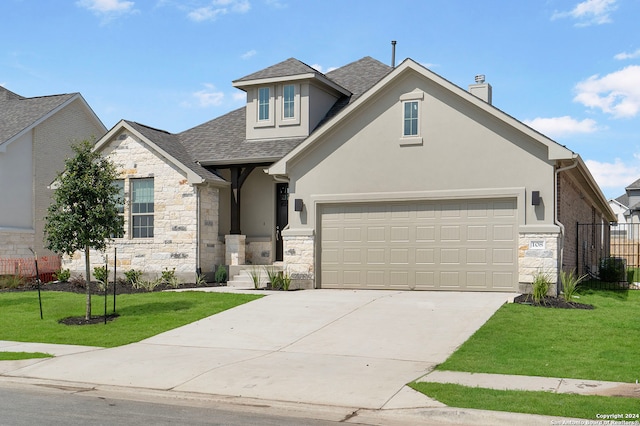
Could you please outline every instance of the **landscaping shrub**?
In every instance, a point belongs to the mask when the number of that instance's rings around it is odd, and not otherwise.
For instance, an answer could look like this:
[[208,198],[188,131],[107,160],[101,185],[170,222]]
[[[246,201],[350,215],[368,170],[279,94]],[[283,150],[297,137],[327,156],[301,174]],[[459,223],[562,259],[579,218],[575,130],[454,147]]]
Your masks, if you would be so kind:
[[161,272],[161,282],[165,283],[169,285],[174,288],[176,288],[180,285],[178,279],[175,274],[175,269],[174,267],[171,271],[165,268],[165,270]]
[[99,267],[94,267],[94,275],[95,279],[101,283],[106,284],[108,280],[108,271],[106,267],[107,266],[97,266]]
[[24,284],[26,280],[22,277],[18,275],[2,275],[0,278],[0,289],[14,289],[19,287]]
[[132,285],[140,280],[140,279],[142,275],[142,271],[138,270],[133,269],[126,271],[125,270],[124,274],[128,283]]
[[560,278],[562,285],[562,296],[566,301],[570,301],[576,294],[578,285],[588,276],[586,274],[579,277],[576,275],[575,270],[568,272],[561,270],[560,273]]
[[216,283],[222,283],[227,281],[227,271],[225,266],[220,264],[216,270],[214,279]]
[[549,278],[545,274],[539,273],[534,277],[532,285],[532,296],[535,302],[538,303],[545,297],[546,297],[551,285]]
[[611,257],[601,259],[599,271],[599,277],[601,281],[610,282],[620,282],[625,280],[625,263],[624,259]]
[[63,282],[68,282],[71,276],[71,273],[69,269],[60,269],[56,271],[55,271],[54,275],[56,280]]

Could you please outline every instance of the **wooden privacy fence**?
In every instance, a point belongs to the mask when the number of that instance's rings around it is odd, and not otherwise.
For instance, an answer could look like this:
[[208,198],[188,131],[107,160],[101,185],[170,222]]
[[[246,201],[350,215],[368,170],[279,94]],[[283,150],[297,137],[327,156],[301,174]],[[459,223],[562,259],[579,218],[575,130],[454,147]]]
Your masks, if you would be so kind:
[[[28,257],[24,258],[0,258],[0,276],[7,275],[15,275],[30,279],[34,279],[36,275],[35,259],[32,257]],[[38,258],[38,268],[40,275],[41,282],[46,282],[53,281],[55,272],[61,268],[61,260],[59,256],[42,256]]]

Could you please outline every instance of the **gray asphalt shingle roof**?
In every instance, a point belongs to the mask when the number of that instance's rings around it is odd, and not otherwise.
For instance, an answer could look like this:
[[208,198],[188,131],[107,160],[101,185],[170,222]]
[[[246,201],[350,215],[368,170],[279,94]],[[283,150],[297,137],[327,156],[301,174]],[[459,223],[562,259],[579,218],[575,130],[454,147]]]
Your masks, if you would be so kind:
[[[199,163],[209,166],[216,166],[267,163],[273,163],[284,156],[307,138],[290,138],[262,140],[246,140],[246,107],[241,107],[217,118],[177,134],[172,134],[132,122],[128,122],[144,135],[190,167]],[[284,77],[311,73],[328,79],[351,92],[352,96],[342,96],[334,105],[318,127],[328,120],[368,90],[393,69],[370,57],[366,57],[332,71],[325,75],[296,59],[292,58],[246,76],[234,81],[239,82],[269,78]]]
[[201,177],[207,180],[212,181],[224,182],[224,180],[200,165],[190,155],[180,141],[178,135],[172,134],[163,130],[155,129],[138,123],[124,120],[129,125],[168,154],[189,168]]
[[0,145],[31,126],[37,121],[70,99],[79,94],[78,93],[26,98],[18,95],[0,86]]
[[294,58],[289,58],[289,59],[268,67],[262,70],[253,73],[239,79],[233,81],[233,83],[263,79],[272,78],[285,77],[303,74],[314,73],[312,74],[322,75],[321,72]]

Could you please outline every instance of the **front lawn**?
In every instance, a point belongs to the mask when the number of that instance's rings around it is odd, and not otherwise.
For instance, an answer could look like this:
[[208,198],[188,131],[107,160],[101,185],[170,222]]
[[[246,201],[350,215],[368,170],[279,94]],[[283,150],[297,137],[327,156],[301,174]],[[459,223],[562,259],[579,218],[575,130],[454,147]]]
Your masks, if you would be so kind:
[[409,384],[411,387],[449,406],[474,409],[524,413],[541,415],[599,420],[598,415],[618,414],[630,416],[618,420],[637,421],[637,417],[632,417],[640,414],[639,403],[638,399],[632,398],[605,396],[590,396],[571,394],[561,394],[546,392],[508,391],[468,387],[452,384],[445,384],[421,382]]
[[[633,383],[640,379],[637,356],[640,345],[640,291],[618,291],[582,288],[576,301],[594,306],[594,310],[545,308],[518,304],[505,304],[480,329],[437,369],[454,371],[614,381]],[[627,398],[560,394],[545,392],[508,391],[465,387],[461,385],[415,382],[409,385],[419,391],[450,406],[589,419],[597,420],[596,414],[622,413],[639,415],[639,399]]]
[[0,352],[0,361],[13,360],[33,359],[40,358],[48,358],[53,356],[47,353],[35,352]]
[[[113,347],[135,342],[192,322],[262,297],[257,295],[197,292],[163,292],[117,295],[116,304],[118,317],[111,321],[92,325],[60,325],[59,320],[67,317],[84,316],[85,304],[85,295],[65,292],[50,291],[42,292],[42,299],[44,319],[40,319],[37,292],[0,292],[0,340],[80,345],[104,347]],[[104,315],[104,297],[96,295],[92,295],[92,315]],[[112,298],[108,297],[108,315],[113,311]]]
[[500,308],[493,317],[437,369],[442,370],[601,380],[633,383],[640,378],[637,358],[640,345],[640,291],[617,291],[586,289],[581,292],[579,302],[594,305],[593,310],[543,308],[517,304],[507,304]]

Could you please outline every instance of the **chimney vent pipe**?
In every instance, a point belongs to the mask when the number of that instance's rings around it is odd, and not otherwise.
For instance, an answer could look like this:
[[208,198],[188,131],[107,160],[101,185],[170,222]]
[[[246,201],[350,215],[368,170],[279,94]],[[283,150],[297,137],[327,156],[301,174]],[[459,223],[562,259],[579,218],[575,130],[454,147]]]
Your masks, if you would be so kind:
[[395,68],[395,60],[396,46],[396,42],[394,39],[392,42],[391,40],[392,48],[392,57],[391,64],[392,68]]

